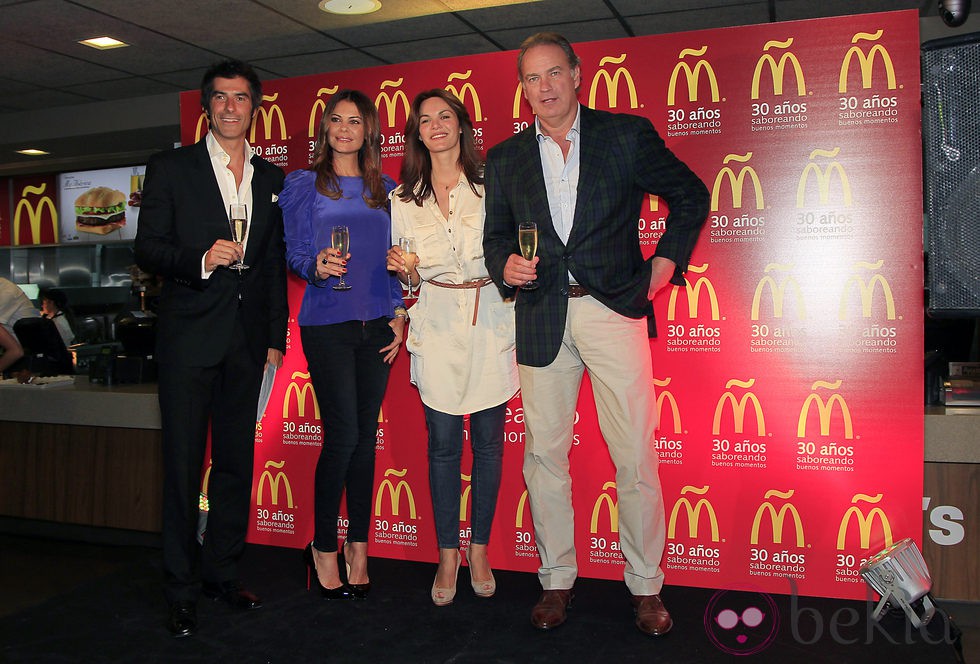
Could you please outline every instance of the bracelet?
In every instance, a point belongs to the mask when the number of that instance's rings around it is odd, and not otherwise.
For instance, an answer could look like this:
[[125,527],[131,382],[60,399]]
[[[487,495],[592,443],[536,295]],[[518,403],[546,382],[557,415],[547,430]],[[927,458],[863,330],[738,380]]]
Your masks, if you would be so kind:
[[407,319],[409,318],[407,309],[403,307],[396,307],[394,310],[394,317],[399,317]]

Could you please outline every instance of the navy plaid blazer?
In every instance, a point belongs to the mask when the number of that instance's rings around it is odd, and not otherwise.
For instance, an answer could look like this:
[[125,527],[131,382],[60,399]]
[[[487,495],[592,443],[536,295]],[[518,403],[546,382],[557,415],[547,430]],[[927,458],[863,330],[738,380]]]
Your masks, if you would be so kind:
[[566,324],[568,272],[598,300],[614,311],[630,318],[649,317],[653,334],[653,306],[647,297],[651,275],[651,261],[643,259],[638,236],[638,220],[646,191],[662,198],[669,208],[665,231],[654,252],[678,265],[672,283],[683,284],[683,275],[709,208],[709,193],[701,180],[668,149],[648,119],[637,116],[597,111],[581,106],[581,133],[580,172],[575,214],[567,245],[562,243],[552,222],[534,125],[489,150],[486,167],[484,249],[489,274],[506,297],[515,296],[515,290],[503,283],[503,268],[510,254],[519,253],[517,228],[520,221],[534,221],[538,224],[538,290],[517,292],[516,300],[517,362],[532,366],[547,366],[556,358]]

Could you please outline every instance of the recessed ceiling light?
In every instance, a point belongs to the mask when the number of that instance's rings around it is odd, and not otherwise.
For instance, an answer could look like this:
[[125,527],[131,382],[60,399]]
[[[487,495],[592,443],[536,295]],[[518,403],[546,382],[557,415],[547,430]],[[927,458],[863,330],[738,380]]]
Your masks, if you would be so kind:
[[381,9],[382,5],[378,0],[321,0],[318,7],[323,11],[331,13],[347,15],[368,14]]
[[49,155],[50,153],[46,151],[38,149],[32,148],[26,148],[28,149],[17,150],[16,152],[23,155],[30,156],[38,156]]
[[105,50],[116,48],[129,46],[129,44],[107,36],[101,36],[79,41],[79,43],[96,49]]

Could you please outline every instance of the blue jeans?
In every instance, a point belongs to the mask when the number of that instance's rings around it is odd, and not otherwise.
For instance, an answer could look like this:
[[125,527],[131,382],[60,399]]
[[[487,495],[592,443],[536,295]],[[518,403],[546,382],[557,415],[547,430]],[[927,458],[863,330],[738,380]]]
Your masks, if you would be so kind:
[[[459,548],[461,480],[461,463],[464,427],[464,416],[446,414],[423,406],[429,433],[428,442],[429,476],[438,546],[446,549]],[[507,402],[470,415],[470,434],[473,462],[471,481],[471,542],[475,544],[488,544],[501,478],[504,426]]]
[[322,419],[323,443],[315,471],[314,506],[315,530],[313,545],[318,551],[331,552],[338,549],[337,522],[342,495],[346,493],[349,524],[347,540],[353,542],[367,542],[370,528],[378,418],[390,370],[378,350],[391,342],[393,334],[386,317],[369,321],[350,321],[331,325],[300,326],[301,338]]

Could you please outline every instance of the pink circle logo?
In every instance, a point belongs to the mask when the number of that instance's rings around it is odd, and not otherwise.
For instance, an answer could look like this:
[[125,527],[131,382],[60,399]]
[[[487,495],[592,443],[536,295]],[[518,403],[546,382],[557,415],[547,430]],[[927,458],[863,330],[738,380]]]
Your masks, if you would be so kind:
[[740,656],[756,654],[769,647],[775,641],[780,623],[778,609],[770,596],[761,593],[726,591],[719,591],[712,596],[707,605],[704,616],[705,629],[710,641],[719,649],[729,654]]

